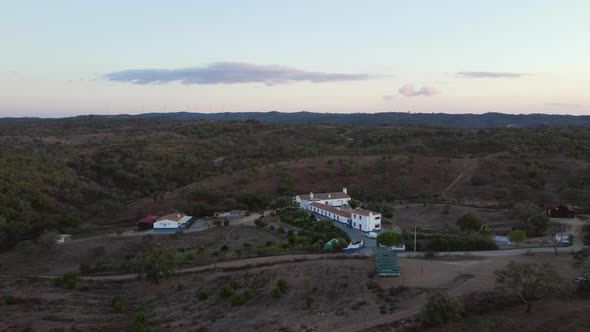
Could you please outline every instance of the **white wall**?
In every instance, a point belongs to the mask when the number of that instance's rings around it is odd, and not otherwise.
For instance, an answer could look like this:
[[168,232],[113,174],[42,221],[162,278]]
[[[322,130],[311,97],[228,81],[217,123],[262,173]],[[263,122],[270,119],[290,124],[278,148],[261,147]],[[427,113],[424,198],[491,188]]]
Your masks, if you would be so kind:
[[154,229],[178,229],[179,226],[177,222],[170,220],[160,220],[162,221],[157,221],[152,225],[154,225]]
[[376,213],[372,213],[368,216],[359,214],[353,212],[351,217],[352,219],[352,227],[363,231],[368,232],[381,229],[381,214]]

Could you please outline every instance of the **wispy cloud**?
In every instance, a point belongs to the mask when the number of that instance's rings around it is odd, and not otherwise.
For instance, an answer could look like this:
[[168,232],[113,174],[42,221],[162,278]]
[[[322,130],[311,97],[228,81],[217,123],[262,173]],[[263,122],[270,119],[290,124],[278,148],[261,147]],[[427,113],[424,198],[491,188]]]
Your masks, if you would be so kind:
[[545,106],[554,107],[562,107],[577,108],[584,107],[584,105],[580,104],[572,103],[556,102],[552,102],[550,103],[546,103]]
[[434,87],[428,86],[424,86],[420,89],[416,90],[412,84],[406,84],[403,86],[398,90],[400,94],[407,97],[422,96],[432,96],[438,93],[438,92]]
[[226,84],[249,83],[263,83],[267,85],[274,85],[300,81],[306,81],[315,83],[341,81],[350,81],[371,79],[377,77],[369,74],[354,74],[307,71],[291,67],[276,65],[260,65],[247,63],[227,62],[218,62],[201,67],[174,69],[134,69],[115,72],[104,75],[105,80],[124,82],[136,84],[160,84],[174,82],[180,82],[187,85],[196,84]]
[[467,71],[465,72],[458,72],[457,75],[462,78],[520,78],[526,76],[530,76],[530,74],[524,73],[502,72],[475,71]]

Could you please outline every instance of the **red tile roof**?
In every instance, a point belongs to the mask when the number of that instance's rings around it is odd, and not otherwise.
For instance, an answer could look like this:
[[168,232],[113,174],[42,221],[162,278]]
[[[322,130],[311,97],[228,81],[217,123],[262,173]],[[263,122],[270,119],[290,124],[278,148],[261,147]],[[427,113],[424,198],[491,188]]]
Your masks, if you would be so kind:
[[563,207],[568,209],[569,210],[573,210],[573,208],[569,205],[565,203],[547,202],[548,203],[544,203],[543,205],[545,209],[554,209]]
[[315,193],[313,194],[314,198],[311,198],[309,194],[303,195],[298,195],[299,198],[306,201],[331,200],[329,199],[350,199],[351,197],[347,194],[343,192],[334,192],[330,193]]
[[171,213],[173,214],[169,214],[161,217],[156,221],[165,220],[169,220],[173,221],[178,222],[186,215],[182,214],[176,213]]
[[354,210],[351,212],[358,215],[369,216],[370,216],[371,212],[374,215],[380,215],[380,213],[374,212],[369,210],[357,209],[355,210]]
[[138,221],[137,220],[138,225],[140,223],[152,224],[160,217],[158,216],[153,215],[149,215],[144,217]]
[[314,202],[314,203],[309,204],[312,206],[341,216],[346,218],[350,218],[351,216],[351,210],[347,209],[339,209],[326,205],[319,203]]

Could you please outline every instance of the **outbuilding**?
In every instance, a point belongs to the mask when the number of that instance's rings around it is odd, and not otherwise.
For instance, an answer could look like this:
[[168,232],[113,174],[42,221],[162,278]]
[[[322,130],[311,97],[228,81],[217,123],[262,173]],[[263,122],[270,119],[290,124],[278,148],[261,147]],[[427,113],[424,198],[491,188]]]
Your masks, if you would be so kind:
[[138,231],[149,230],[153,228],[154,227],[154,223],[158,220],[159,216],[153,215],[150,215],[146,216],[141,219],[136,223]]
[[545,204],[544,202],[543,207],[547,216],[554,218],[575,218],[575,212],[574,208],[570,205],[565,203],[558,203],[550,202]]

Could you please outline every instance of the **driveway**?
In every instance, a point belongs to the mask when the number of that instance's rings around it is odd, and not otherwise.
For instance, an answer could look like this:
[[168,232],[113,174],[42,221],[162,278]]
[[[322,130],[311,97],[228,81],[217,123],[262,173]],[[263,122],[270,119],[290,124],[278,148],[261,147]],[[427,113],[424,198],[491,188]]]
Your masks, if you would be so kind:
[[355,242],[363,240],[365,241],[365,248],[371,248],[376,247],[376,241],[375,239],[371,239],[365,236],[365,233],[353,228],[348,227],[341,223],[332,221],[339,228],[343,230],[348,234],[352,241],[353,242]]

